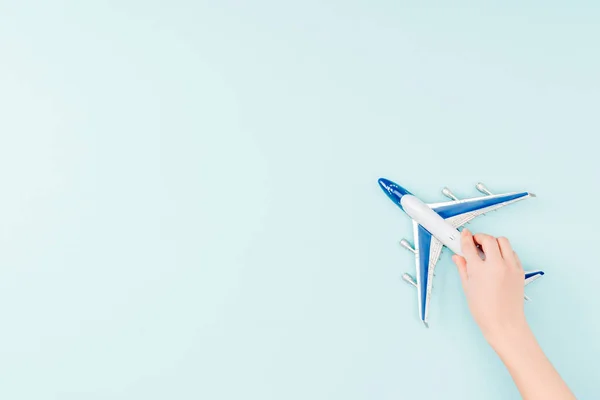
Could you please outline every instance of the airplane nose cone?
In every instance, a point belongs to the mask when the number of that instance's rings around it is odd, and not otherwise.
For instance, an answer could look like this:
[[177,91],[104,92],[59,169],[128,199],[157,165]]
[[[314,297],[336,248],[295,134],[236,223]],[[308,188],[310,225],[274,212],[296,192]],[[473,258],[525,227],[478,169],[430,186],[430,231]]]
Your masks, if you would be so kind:
[[395,203],[402,208],[400,202],[402,195],[411,194],[407,190],[395,183],[389,180],[384,178],[379,178],[378,182],[380,186],[386,195]]
[[391,187],[390,185],[392,182],[384,178],[380,178],[378,181],[378,182],[380,186],[385,192],[389,192]]

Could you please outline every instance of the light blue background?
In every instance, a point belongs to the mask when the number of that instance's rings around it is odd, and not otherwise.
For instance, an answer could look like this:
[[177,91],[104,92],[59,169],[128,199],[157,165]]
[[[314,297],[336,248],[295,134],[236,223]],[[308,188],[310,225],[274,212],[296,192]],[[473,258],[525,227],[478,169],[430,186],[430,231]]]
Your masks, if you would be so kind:
[[439,190],[446,184],[459,196],[475,196],[474,183],[484,181],[492,191],[531,190],[539,196],[475,221],[471,229],[510,237],[525,264],[546,269],[547,275],[527,289],[533,301],[526,306],[531,325],[551,360],[581,399],[597,398],[599,345],[597,232],[599,107],[600,101],[599,8],[571,1],[569,9],[542,2],[479,8],[467,5],[452,8],[406,6],[393,2],[78,1],[0,2],[0,399],[507,399],[519,397],[509,375],[482,338],[469,315],[456,271],[446,251],[438,265],[428,331],[418,322],[416,293],[400,280],[401,273],[414,270],[413,257],[396,244],[403,237],[411,238],[411,222],[383,195],[376,182],[381,175],[396,181],[429,202],[442,200]]

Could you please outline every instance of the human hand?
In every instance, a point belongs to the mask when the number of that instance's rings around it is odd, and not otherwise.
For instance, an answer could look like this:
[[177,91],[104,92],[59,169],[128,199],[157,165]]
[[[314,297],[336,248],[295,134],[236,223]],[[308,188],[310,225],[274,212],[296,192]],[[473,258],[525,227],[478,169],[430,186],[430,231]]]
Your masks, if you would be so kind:
[[[464,258],[455,254],[452,258],[458,268],[470,311],[485,337],[493,347],[496,340],[506,335],[512,335],[528,328],[524,312],[524,273],[519,258],[512,248],[508,239],[501,237],[497,239],[492,236],[481,234],[473,235],[465,228],[461,234],[461,245]],[[476,245],[480,245],[485,255],[485,261],[480,256]]]
[[[496,238],[483,234],[473,235],[465,228],[461,234],[461,246],[464,258],[454,254],[453,259],[458,268],[471,313],[488,341],[503,361],[514,380],[523,398],[529,400],[575,400],[574,395],[546,357],[527,324],[524,313],[524,272],[518,257],[506,238]],[[481,246],[486,259],[480,257],[477,245]]]

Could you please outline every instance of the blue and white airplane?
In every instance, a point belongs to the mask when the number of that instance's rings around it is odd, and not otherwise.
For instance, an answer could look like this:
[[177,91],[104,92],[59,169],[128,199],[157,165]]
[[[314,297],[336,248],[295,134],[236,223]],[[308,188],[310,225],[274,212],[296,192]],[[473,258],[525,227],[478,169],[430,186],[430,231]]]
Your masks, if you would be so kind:
[[[482,183],[478,183],[475,188],[485,195],[483,196],[460,200],[446,187],[441,192],[452,201],[426,204],[399,185],[382,177],[378,182],[385,194],[413,220],[414,248],[405,238],[400,241],[402,246],[415,254],[416,270],[416,280],[406,272],[401,278],[417,289],[419,314],[421,321],[428,327],[427,319],[435,267],[444,246],[450,248],[454,253],[462,255],[460,244],[460,232],[456,229],[463,226],[476,217],[510,204],[535,196],[532,192],[514,192],[502,194],[492,194]],[[540,269],[525,272],[525,286],[544,275]]]

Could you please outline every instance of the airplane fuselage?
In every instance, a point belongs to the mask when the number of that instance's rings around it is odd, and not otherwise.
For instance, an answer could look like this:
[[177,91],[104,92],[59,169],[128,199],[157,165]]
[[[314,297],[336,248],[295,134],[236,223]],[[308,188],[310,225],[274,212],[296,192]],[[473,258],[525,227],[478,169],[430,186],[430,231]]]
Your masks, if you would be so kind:
[[460,241],[460,232],[445,220],[417,197],[411,194],[406,194],[401,197],[400,202],[401,207],[405,213],[409,215],[414,221],[421,225],[426,229],[444,245],[457,254],[462,256]]
[[458,255],[462,255],[460,243],[460,232],[435,211],[403,187],[387,179],[381,178],[379,184],[389,198],[417,223],[425,228],[431,235],[435,237],[444,245]]

